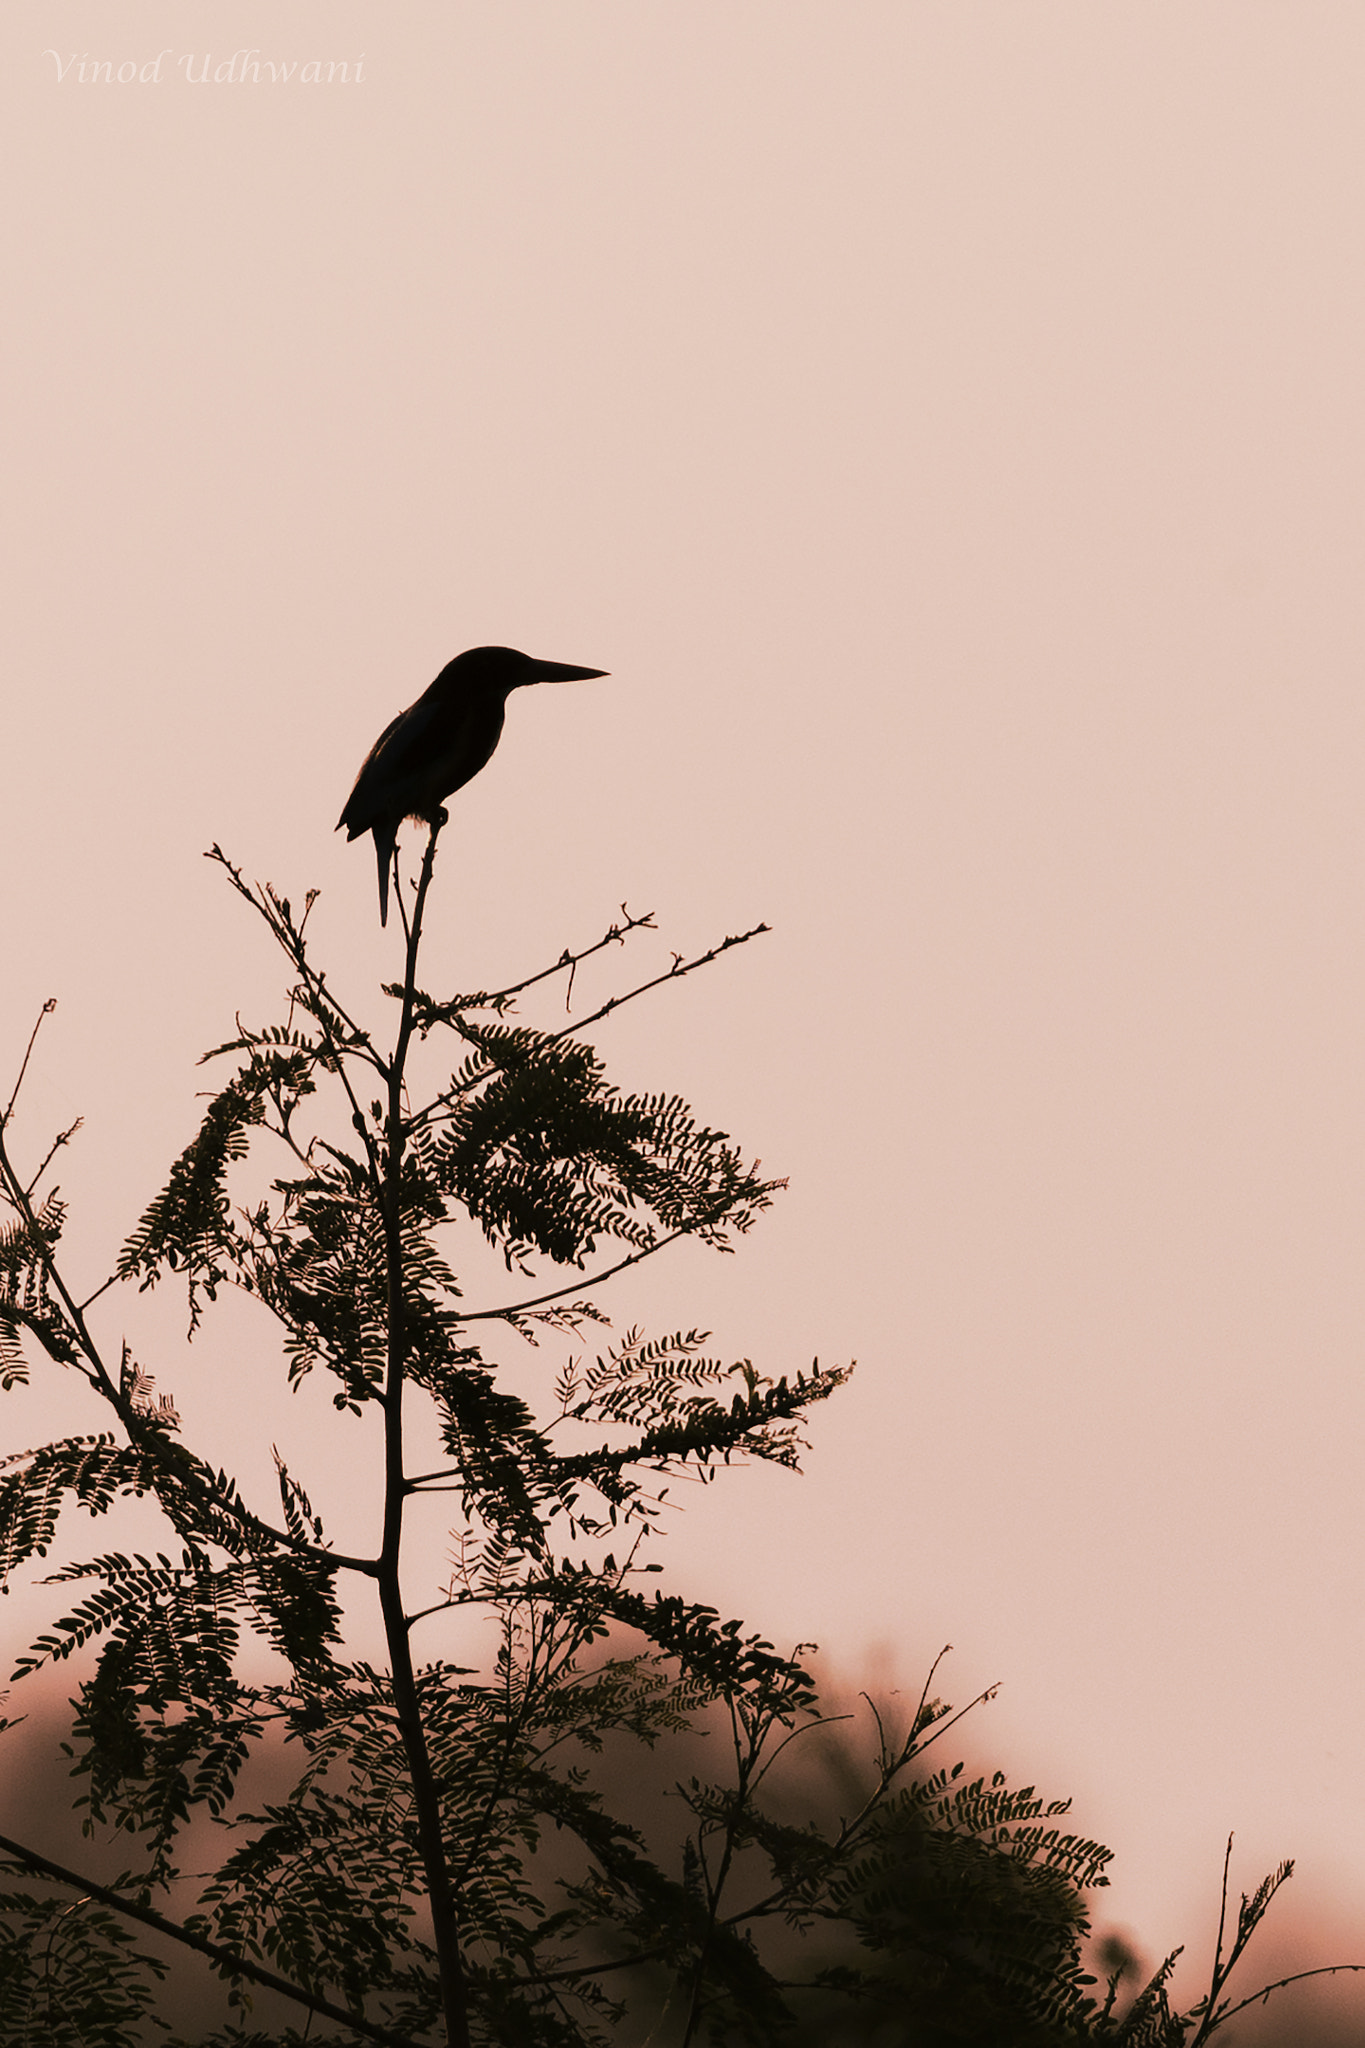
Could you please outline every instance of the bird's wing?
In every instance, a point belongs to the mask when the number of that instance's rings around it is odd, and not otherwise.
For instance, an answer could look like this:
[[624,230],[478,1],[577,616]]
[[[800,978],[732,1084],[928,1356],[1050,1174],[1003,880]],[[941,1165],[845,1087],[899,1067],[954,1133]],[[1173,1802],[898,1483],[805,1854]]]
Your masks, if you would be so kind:
[[377,819],[392,815],[392,796],[420,766],[430,751],[438,708],[430,691],[397,715],[379,737],[364,762],[337,825],[347,827],[350,840],[373,827]]

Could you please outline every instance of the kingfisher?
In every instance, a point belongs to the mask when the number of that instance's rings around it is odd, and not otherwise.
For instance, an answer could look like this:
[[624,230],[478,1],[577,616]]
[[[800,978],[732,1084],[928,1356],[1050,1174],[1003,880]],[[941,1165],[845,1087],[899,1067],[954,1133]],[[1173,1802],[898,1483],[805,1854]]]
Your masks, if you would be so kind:
[[408,816],[434,824],[444,821],[443,800],[471,780],[488,763],[502,734],[507,696],[516,688],[537,683],[597,678],[608,673],[594,668],[537,659],[509,647],[481,646],[456,655],[415,702],[398,714],[380,736],[363,763],[336,829],[347,828],[348,841],[372,831],[378,866],[381,925],[387,924],[389,882],[399,823]]

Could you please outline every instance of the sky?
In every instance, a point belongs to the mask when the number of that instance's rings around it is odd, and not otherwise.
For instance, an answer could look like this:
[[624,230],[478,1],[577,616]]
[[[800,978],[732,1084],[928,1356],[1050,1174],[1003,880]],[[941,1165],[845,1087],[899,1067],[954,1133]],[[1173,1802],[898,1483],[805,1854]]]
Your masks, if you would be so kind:
[[[0,768],[0,1072],[14,1072],[42,1001],[56,997],[24,1094],[19,1146],[86,1118],[62,1166],[73,1260],[94,1286],[194,1126],[199,1053],[273,1008],[281,980],[263,933],[200,855],[212,843],[295,899],[317,886],[316,943],[358,1001],[398,960],[375,915],[373,858],[332,827],[370,741],[460,647],[498,641],[611,674],[512,700],[504,743],[444,835],[428,967],[442,986],[496,985],[600,935],[623,903],[658,920],[585,994],[766,921],[772,933],[600,1027],[598,1042],[623,1085],[676,1088],[791,1184],[734,1260],[687,1247],[620,1291],[617,1315],[712,1329],[716,1348],[775,1372],[857,1358],[855,1382],[814,1416],[806,1476],[737,1472],[689,1502],[668,1542],[670,1583],[787,1643],[814,1639],[839,1682],[918,1686],[946,1642],[938,1690],[959,1702],[1000,1680],[965,1740],[1016,1779],[1075,1796],[1075,1823],[1117,1852],[1102,1915],[1155,1959],[1182,1940],[1202,1971],[1230,1829],[1235,1890],[1290,1855],[1299,1866],[1263,1968],[1365,1957],[1361,1464],[1365,1229],[1361,614],[1365,12],[1339,0],[406,0],[402,9],[309,0],[9,0],[0,27],[7,676]],[[240,1319],[185,1359],[178,1314],[114,1294],[100,1308],[224,1456],[269,1467],[240,1389],[258,1327]],[[291,1410],[300,1456],[329,1429],[324,1397]],[[49,1413],[37,1388],[6,1410],[6,1448]]]

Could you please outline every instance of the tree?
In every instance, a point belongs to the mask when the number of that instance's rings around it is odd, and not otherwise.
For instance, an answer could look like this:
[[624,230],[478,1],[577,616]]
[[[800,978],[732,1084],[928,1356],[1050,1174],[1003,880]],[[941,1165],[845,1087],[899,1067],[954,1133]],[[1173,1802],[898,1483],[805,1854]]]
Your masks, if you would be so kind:
[[[378,1416],[381,1541],[372,1555],[337,1549],[299,1476],[277,1457],[278,1505],[249,1502],[234,1476],[184,1443],[173,1402],[123,1345],[116,1365],[95,1330],[95,1294],[81,1301],[58,1259],[65,1209],[48,1176],[67,1130],[26,1178],[10,1151],[9,1126],[33,1041],[0,1128],[0,1179],[11,1218],[0,1238],[0,1378],[22,1382],[35,1345],[108,1408],[110,1425],[10,1457],[0,1487],[0,1580],[47,1554],[67,1499],[100,1516],[133,1496],[155,1496],[169,1533],[157,1555],[108,1550],[54,1572],[77,1603],[19,1659],[18,1677],[91,1649],[69,1744],[88,1827],[125,1841],[131,1866],[107,1887],[0,1837],[17,1888],[0,1895],[0,2011],[9,2041],[126,2046],[166,2034],[153,2009],[165,1960],[136,1946],[138,1922],[209,1956],[238,2015],[264,1985],[331,2030],[308,2041],[557,2047],[607,2040],[625,2012],[658,2008],[674,2040],[777,2041],[803,1996],[916,2021],[910,2040],[1051,2040],[1181,2041],[1159,1976],[1121,2025],[1081,1968],[1086,1888],[1101,1883],[1108,1852],[1055,1826],[1066,1805],[925,1766],[925,1752],[955,1721],[927,1686],[904,1731],[879,1733],[874,1766],[843,1818],[786,1817],[772,1793],[797,1738],[825,1720],[806,1664],[704,1607],[645,1586],[669,1479],[755,1458],[796,1466],[801,1417],[846,1379],[843,1367],[777,1378],[707,1355],[703,1331],[613,1336],[597,1297],[612,1276],[688,1236],[727,1250],[779,1188],[675,1096],[622,1094],[581,1032],[608,1012],[756,937],[748,932],[615,997],[569,1032],[516,1021],[518,1001],[652,921],[625,913],[599,942],[510,988],[433,998],[416,979],[439,824],[411,898],[398,894],[407,947],[390,1045],[358,1020],[309,953],[304,912],[211,854],[285,954],[291,976],[283,1022],[239,1031],[209,1056],[235,1066],[120,1255],[113,1279],[147,1288],[174,1273],[187,1288],[190,1338],[225,1287],[250,1294],[276,1319],[289,1383],[325,1372],[339,1414]],[[677,1786],[682,1839],[665,1853],[614,1802],[620,1748],[664,1745],[709,1716],[728,1736],[729,1773]],[[402,1590],[410,1506],[440,1492],[456,1506],[452,1575],[439,1600],[414,1609]],[[454,1221],[473,1222],[515,1275],[511,1300],[468,1306],[446,1247]],[[487,1350],[489,1329],[570,1349],[539,1410],[510,1386]],[[383,1617],[384,1663],[346,1655],[342,1588],[363,1587]],[[270,1747],[294,1761],[288,1791],[257,1809],[246,1795],[247,1761]],[[409,1098],[414,1046],[454,1039],[455,1068],[419,1105]],[[206,1815],[223,1831],[223,1853],[207,1877],[190,1880],[181,1863],[187,1825]],[[497,1625],[487,1664],[456,1663],[474,1616]],[[297,2027],[263,2036],[233,2017],[201,2042],[300,2041]],[[416,1630],[444,1634],[447,1654],[417,1661]],[[419,1471],[411,1447],[435,1430],[441,1459]]]

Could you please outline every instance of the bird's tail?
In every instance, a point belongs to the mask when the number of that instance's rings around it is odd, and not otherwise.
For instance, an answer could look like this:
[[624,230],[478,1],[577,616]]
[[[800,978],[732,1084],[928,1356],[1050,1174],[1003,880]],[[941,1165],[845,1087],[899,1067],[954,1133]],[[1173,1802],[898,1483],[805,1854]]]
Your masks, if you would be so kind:
[[386,927],[388,904],[390,875],[396,842],[396,824],[389,822],[378,822],[372,827],[377,857],[381,927]]

